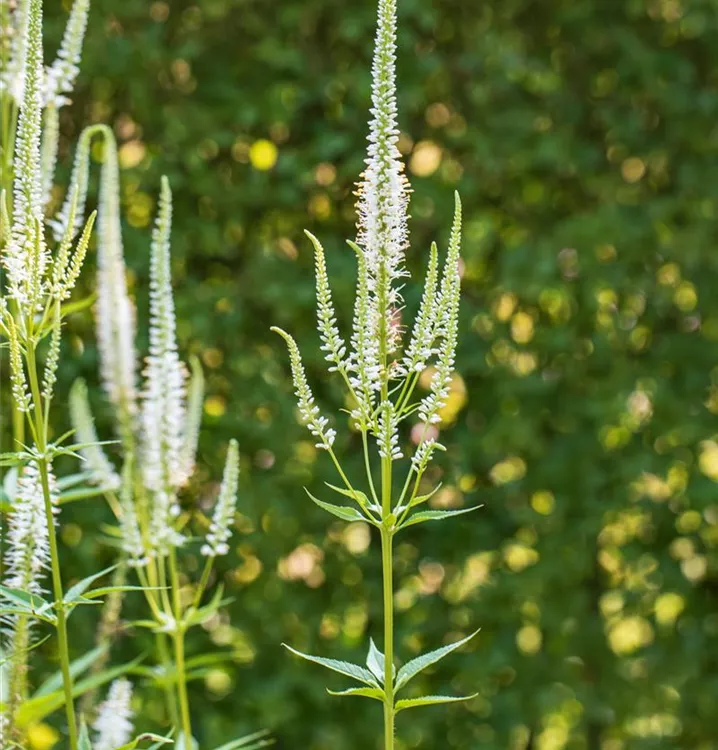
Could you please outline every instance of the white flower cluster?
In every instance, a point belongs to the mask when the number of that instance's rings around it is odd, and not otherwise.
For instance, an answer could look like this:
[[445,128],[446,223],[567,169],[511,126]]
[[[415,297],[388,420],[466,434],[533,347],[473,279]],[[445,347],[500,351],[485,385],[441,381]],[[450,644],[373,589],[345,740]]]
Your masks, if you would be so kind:
[[215,507],[209,531],[206,537],[206,542],[201,549],[201,553],[206,556],[211,557],[226,555],[229,551],[228,541],[231,535],[230,527],[233,522],[237,498],[239,470],[239,455],[237,442],[233,439],[229,445],[220,492]]
[[132,689],[131,683],[126,678],[119,678],[111,683],[106,700],[100,706],[93,727],[97,734],[93,743],[93,750],[115,750],[129,742],[133,732],[133,718],[134,714],[131,707]]
[[[42,106],[58,108],[70,103],[66,95],[72,92],[79,70],[79,66],[89,11],[90,0],[75,0],[65,30],[62,42],[55,61],[44,70]],[[25,93],[26,77],[25,69],[27,49],[30,0],[18,0],[11,14],[9,27],[3,31],[11,35],[10,53],[7,65],[0,75],[0,92],[7,91],[18,106],[22,105]]]

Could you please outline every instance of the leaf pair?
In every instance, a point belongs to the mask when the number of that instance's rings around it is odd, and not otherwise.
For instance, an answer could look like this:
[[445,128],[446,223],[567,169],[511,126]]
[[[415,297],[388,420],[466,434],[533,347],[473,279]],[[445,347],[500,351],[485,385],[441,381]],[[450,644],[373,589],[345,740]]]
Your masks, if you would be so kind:
[[[386,702],[386,694],[384,689],[385,659],[384,655],[376,646],[371,639],[365,667],[348,662],[305,654],[287,645],[282,644],[292,653],[306,660],[320,665],[364,684],[367,687],[351,688],[337,692],[329,690],[330,694],[336,696],[351,696],[364,697]],[[405,664],[394,676],[394,690],[398,691],[409,683],[419,673],[470,641],[479,632],[478,630],[465,638],[415,658]],[[463,701],[473,698],[476,694],[463,697],[427,696],[396,701],[395,706],[396,711],[426,705]]]

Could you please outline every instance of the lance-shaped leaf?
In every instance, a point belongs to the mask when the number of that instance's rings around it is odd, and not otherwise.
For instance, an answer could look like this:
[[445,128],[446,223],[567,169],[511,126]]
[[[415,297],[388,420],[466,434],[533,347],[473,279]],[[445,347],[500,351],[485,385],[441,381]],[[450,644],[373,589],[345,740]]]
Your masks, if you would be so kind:
[[173,741],[170,736],[160,736],[153,733],[142,733],[130,742],[116,749],[119,750],[136,750],[143,742],[154,742],[147,750],[156,750],[164,745],[173,744]]
[[270,746],[274,744],[274,740],[268,737],[270,730],[262,730],[249,735],[233,740],[215,749],[216,750],[247,750],[254,750],[258,748]]
[[476,506],[474,507],[465,509],[444,511],[440,510],[421,511],[412,515],[402,524],[400,528],[405,528],[409,526],[430,521],[436,521],[469,513],[484,506]]
[[447,646],[442,647],[426,654],[424,654],[406,663],[398,672],[395,689],[398,690],[405,685],[414,677],[422,671],[440,660],[449,654],[458,649],[472,639],[479,632],[478,630],[467,637]]
[[478,693],[472,695],[459,697],[439,696],[425,696],[409,699],[403,699],[398,701],[395,705],[395,709],[397,713],[406,709],[430,705],[453,703],[468,701],[476,697]]
[[88,576],[72,586],[65,595],[64,600],[65,605],[70,606],[76,604],[81,600],[83,595],[95,581],[113,571],[116,566],[112,566],[95,574]]
[[382,684],[384,684],[385,669],[385,656],[376,646],[372,638],[370,642],[366,665],[372,673],[379,681]]
[[305,487],[305,491],[312,501],[321,508],[335,516],[345,521],[352,522],[369,520],[355,508],[344,506],[339,506],[324,502],[315,497]]
[[78,750],[92,750],[92,745],[90,740],[88,728],[84,720],[82,718],[78,740]]
[[327,689],[327,692],[331,695],[337,697],[349,697],[353,696],[358,697],[364,697],[382,701],[385,699],[385,695],[384,691],[378,688],[372,688],[367,687],[363,688],[351,688],[340,691],[334,691]]
[[[92,664],[105,655],[109,648],[109,644],[105,643],[100,645],[70,663],[70,674],[74,680],[92,666]],[[63,680],[62,671],[58,670],[52,676],[45,680],[42,684],[33,694],[33,698],[39,698],[50,694],[63,688]]]
[[318,664],[338,673],[349,677],[372,687],[379,688],[380,686],[372,672],[365,668],[348,662],[309,655],[292,648],[286,644],[283,644],[290,652],[308,661]]

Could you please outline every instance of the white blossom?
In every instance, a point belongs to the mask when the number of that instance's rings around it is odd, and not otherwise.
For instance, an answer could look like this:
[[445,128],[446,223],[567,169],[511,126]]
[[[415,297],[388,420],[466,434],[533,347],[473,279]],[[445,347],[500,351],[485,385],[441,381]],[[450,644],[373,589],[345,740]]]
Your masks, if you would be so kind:
[[191,373],[188,388],[187,386],[186,412],[183,433],[183,439],[180,464],[180,474],[188,479],[193,475],[195,469],[197,452],[204,402],[204,376],[200,362],[195,356],[190,359]]
[[393,403],[387,400],[380,405],[379,411],[378,428],[376,434],[378,449],[380,457],[394,461],[400,459],[403,455],[399,447],[398,426],[398,416]]
[[67,96],[73,89],[78,73],[83,41],[86,29],[89,10],[90,0],[75,0],[65,30],[62,42],[56,58],[51,66],[47,68],[45,77],[44,98],[45,105],[59,108],[70,102]]
[[120,505],[121,509],[120,526],[121,542],[122,548],[128,557],[128,565],[135,568],[144,566],[148,563],[150,558],[147,552],[143,541],[133,497],[133,483],[134,477],[133,472],[134,458],[130,454],[125,460],[122,477],[120,495]]
[[229,445],[221,487],[205,543],[200,550],[202,554],[210,557],[225,555],[230,551],[227,542],[231,535],[230,527],[233,522],[237,498],[239,470],[239,457],[237,441],[232,440]]
[[318,438],[317,448],[328,450],[332,447],[336,436],[336,431],[328,426],[328,419],[320,414],[319,408],[314,401],[314,397],[306,379],[306,375],[299,350],[293,337],[278,327],[273,326],[271,330],[282,336],[286,341],[290,356],[290,362],[301,422],[307,426],[313,436]]
[[84,446],[79,451],[82,456],[89,471],[92,483],[109,491],[117,490],[120,486],[120,478],[99,443],[88,398],[88,390],[85,381],[78,378],[73,385],[70,392],[69,403],[70,416],[75,435],[76,442]]
[[438,279],[438,251],[436,243],[432,243],[424,290],[419,310],[415,322],[410,342],[406,350],[403,360],[403,366],[407,373],[421,373],[434,353],[433,345],[436,331],[436,315],[437,311],[436,290]]
[[131,707],[132,689],[131,683],[126,678],[119,678],[111,683],[106,700],[100,706],[93,727],[97,734],[93,744],[93,750],[115,750],[130,741],[133,731],[133,718],[134,714]]

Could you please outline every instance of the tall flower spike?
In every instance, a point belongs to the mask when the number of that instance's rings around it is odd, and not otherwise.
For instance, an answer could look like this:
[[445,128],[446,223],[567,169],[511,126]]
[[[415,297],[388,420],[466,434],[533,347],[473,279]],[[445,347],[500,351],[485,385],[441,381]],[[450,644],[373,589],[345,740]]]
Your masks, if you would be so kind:
[[380,407],[378,425],[376,436],[379,454],[381,458],[389,459],[393,461],[402,458],[403,455],[399,447],[398,426],[398,416],[393,403],[387,400],[382,403]]
[[427,424],[435,424],[441,421],[439,413],[447,401],[454,365],[457,342],[460,294],[460,252],[462,212],[460,199],[457,193],[455,212],[448,252],[442,280],[441,289],[437,298],[436,336],[438,340],[438,359],[435,372],[431,381],[429,394],[421,401],[418,412],[420,419]]
[[357,194],[358,229],[357,242],[365,252],[369,289],[371,293],[373,334],[378,336],[384,348],[384,354],[390,354],[397,348],[401,331],[394,321],[396,312],[402,305],[399,287],[396,282],[408,274],[404,266],[406,249],[408,245],[408,217],[409,187],[400,153],[397,146],[399,134],[397,119],[396,86],[396,0],[380,0],[377,31],[372,69],[372,113],[365,171]]
[[19,116],[14,159],[14,186],[13,219],[10,239],[3,258],[3,263],[7,271],[8,295],[28,311],[37,309],[44,286],[44,276],[49,257],[42,230],[43,220],[41,157],[40,152],[42,103],[41,89],[43,73],[42,28],[42,0],[28,0],[25,48],[23,98]]
[[68,104],[70,100],[65,96],[72,92],[79,70],[82,47],[86,29],[89,10],[90,0],[75,0],[65,30],[62,42],[57,57],[51,66],[46,71],[44,96],[46,106],[58,108]]
[[153,234],[151,254],[150,309],[150,348],[146,363],[142,418],[144,449],[143,465],[146,485],[153,490],[180,487],[187,479],[182,469],[183,431],[185,420],[185,387],[186,369],[179,359],[176,338],[176,326],[170,267],[170,239],[172,212],[171,194],[168,181],[163,177],[158,216]]
[[48,404],[52,400],[55,384],[57,380],[57,370],[59,365],[61,345],[62,321],[59,303],[55,303],[54,307],[53,322],[53,326],[50,335],[50,341],[43,374],[43,379],[42,396]]
[[[105,151],[100,180],[100,190],[98,216],[98,260],[97,283],[98,298],[96,308],[97,334],[102,380],[109,399],[115,407],[121,435],[126,437],[132,430],[137,408],[135,332],[136,328],[135,309],[128,292],[121,234],[119,171],[116,141],[111,130],[104,126],[100,129],[104,137]],[[85,199],[80,195],[81,206]]]
[[9,335],[9,351],[11,386],[13,400],[17,409],[22,412],[29,412],[34,406],[28,386],[23,363],[23,359],[16,325],[12,316],[4,313],[3,320]]
[[111,683],[106,700],[99,707],[98,714],[93,727],[97,733],[93,746],[93,750],[114,750],[130,742],[133,730],[133,712],[131,708],[132,686],[126,678],[120,678]]
[[120,479],[106,455],[100,446],[88,398],[88,389],[84,380],[79,379],[74,382],[70,392],[69,405],[71,422],[75,433],[76,442],[84,446],[80,451],[90,475],[92,483],[109,491],[117,490],[120,486]]
[[290,363],[295,391],[298,401],[300,420],[319,441],[315,447],[329,450],[332,446],[336,436],[336,431],[328,427],[328,421],[326,417],[321,416],[319,408],[314,401],[314,397],[309,386],[299,350],[293,337],[278,327],[272,327],[271,330],[283,337],[288,347],[290,358]]
[[201,553],[206,556],[212,557],[226,555],[229,551],[228,541],[231,535],[231,527],[234,517],[237,498],[239,470],[239,458],[238,445],[235,440],[230,440],[221,487],[208,534],[206,538],[206,543],[202,546]]

